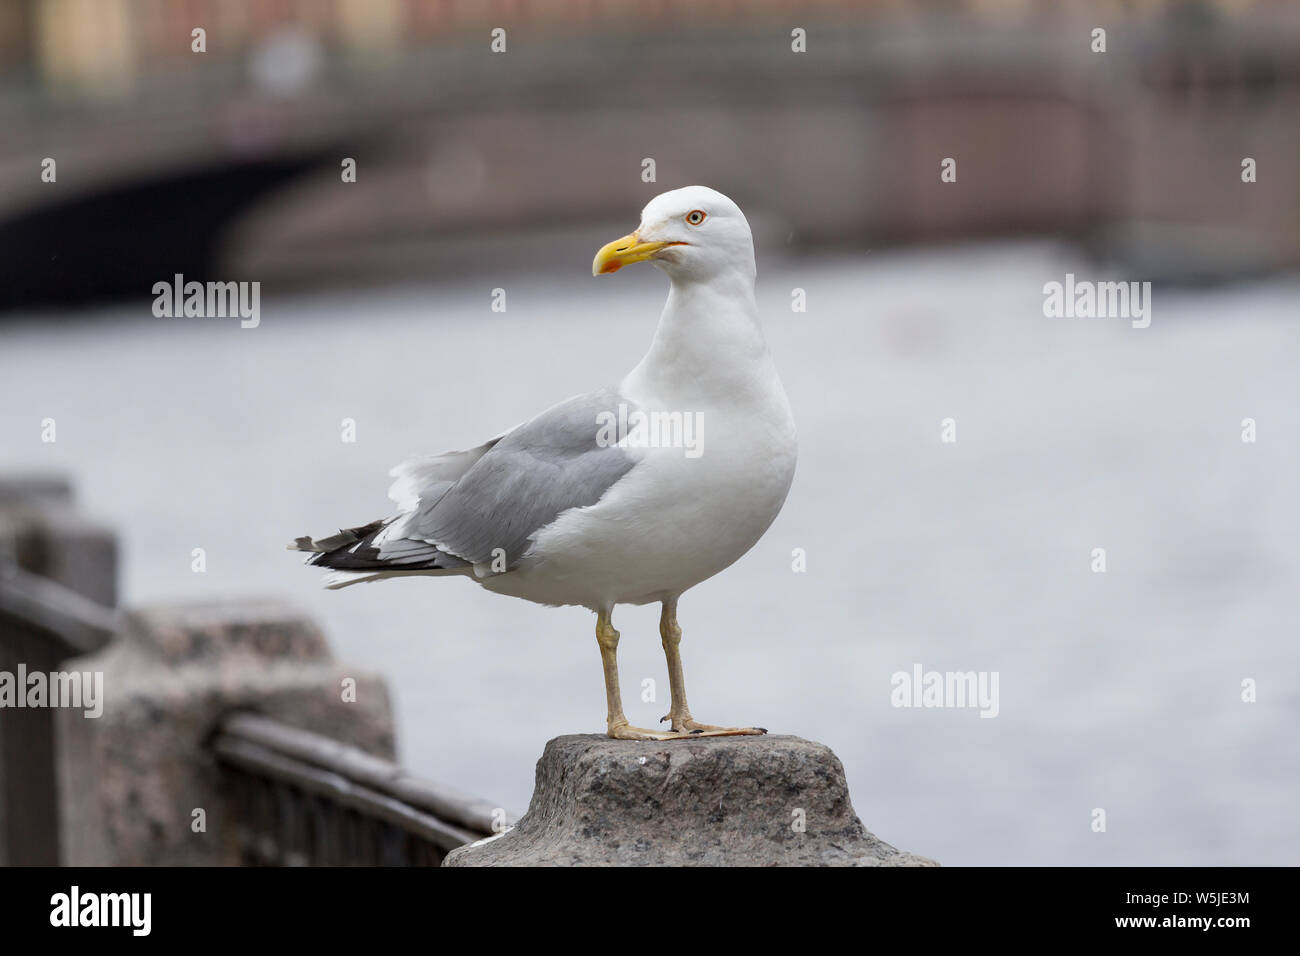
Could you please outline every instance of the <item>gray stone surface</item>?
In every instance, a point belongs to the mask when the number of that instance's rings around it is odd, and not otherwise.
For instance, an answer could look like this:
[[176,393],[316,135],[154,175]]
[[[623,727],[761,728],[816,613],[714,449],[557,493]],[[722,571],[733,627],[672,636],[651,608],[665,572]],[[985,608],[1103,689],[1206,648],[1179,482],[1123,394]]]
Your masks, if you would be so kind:
[[23,568],[58,582],[104,605],[115,606],[117,587],[116,573],[118,562],[116,536],[110,528],[85,516],[74,507],[71,486],[66,479],[52,475],[10,476],[0,477],[0,548]]
[[[394,754],[394,732],[387,690],[383,680],[337,663],[317,627],[297,612],[276,602],[236,601],[145,608],[124,613],[121,634],[102,651],[66,662],[64,668],[104,672],[103,716],[93,720],[70,708],[56,711],[63,862],[70,865],[233,865],[240,861],[235,820],[227,815],[221,777],[207,744],[222,716],[235,709],[250,709],[292,725],[323,734],[390,760]],[[341,682],[348,677],[356,679],[356,701],[344,701]],[[206,811],[206,832],[194,832],[191,825],[195,808]]]
[[[853,810],[840,760],[824,745],[791,736],[718,737],[666,742],[619,741],[596,735],[570,735],[549,740],[537,767],[535,790],[527,813],[508,833],[451,852],[443,866],[619,865],[864,866],[928,866],[936,862],[894,849],[867,831]],[[794,825],[803,818],[803,833]]]
[[[103,525],[88,519],[74,508],[71,482],[55,474],[0,475],[0,575],[11,562],[24,572],[38,575],[100,605],[111,606],[116,602],[117,545],[115,535]],[[48,709],[6,710],[0,718],[0,865],[57,865],[60,860],[54,712]],[[0,600],[0,671],[14,672],[20,663],[30,671],[50,672],[80,648],[94,646],[100,633],[82,628],[76,607],[61,597],[47,616],[25,602],[31,595],[22,585]],[[48,630],[54,622],[70,624],[76,632],[56,631],[57,637]]]
[[18,473],[8,472],[0,477],[0,508],[18,506],[29,508],[35,503],[54,507],[71,508],[73,500],[72,483],[66,475],[52,472],[40,472]]

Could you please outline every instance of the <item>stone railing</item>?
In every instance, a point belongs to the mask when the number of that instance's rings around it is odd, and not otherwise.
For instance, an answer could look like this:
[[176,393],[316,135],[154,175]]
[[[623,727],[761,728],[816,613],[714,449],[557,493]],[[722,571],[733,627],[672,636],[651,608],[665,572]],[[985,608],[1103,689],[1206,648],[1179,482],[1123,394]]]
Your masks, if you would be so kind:
[[[21,695],[0,707],[0,863],[49,865],[439,864],[449,850],[491,834],[510,822],[503,809],[416,777],[394,763],[394,729],[387,689],[381,678],[340,664],[313,623],[280,602],[264,599],[115,610],[116,548],[111,534],[75,514],[68,485],[56,479],[0,481],[0,679]],[[47,691],[29,699],[28,675],[39,675]],[[76,700],[54,699],[76,687]]]

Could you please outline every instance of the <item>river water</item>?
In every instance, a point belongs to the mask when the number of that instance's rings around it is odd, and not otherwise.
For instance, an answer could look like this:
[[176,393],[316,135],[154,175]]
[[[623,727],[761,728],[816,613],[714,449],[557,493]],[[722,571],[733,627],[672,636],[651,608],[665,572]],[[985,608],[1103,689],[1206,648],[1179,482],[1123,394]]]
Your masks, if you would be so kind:
[[[883,840],[949,864],[1293,864],[1300,861],[1297,628],[1300,617],[1300,281],[1288,277],[1210,290],[1155,289],[1148,329],[1123,319],[1045,318],[1042,284],[1090,270],[1064,246],[1019,243],[766,262],[759,288],[768,336],[800,424],[800,467],[784,513],[749,556],[682,599],[683,653],[695,716],[712,723],[751,723],[825,742],[843,759],[858,814]],[[397,709],[401,758],[419,772],[523,811],[542,744],[555,734],[603,731],[604,696],[590,612],[543,608],[489,594],[462,580],[397,580],[325,593],[284,542],[386,515],[387,468],[410,455],[471,446],[564,397],[619,378],[645,351],[666,288],[663,276],[647,268],[596,282],[574,269],[571,278],[476,279],[263,299],[260,327],[242,330],[235,319],[154,319],[148,296],[131,306],[4,326],[0,361],[0,440],[6,468],[59,470],[74,476],[85,509],[121,530],[126,602],[272,594],[297,602],[322,623],[342,660],[387,677]],[[652,725],[668,706],[655,607],[618,613],[625,700],[633,723]],[[997,674],[997,717],[969,708],[893,707],[892,675],[921,670]],[[43,418],[56,419],[57,442],[39,440]],[[194,547],[206,549],[207,573],[190,571]],[[791,312],[791,289],[806,290],[807,312]],[[490,310],[496,286],[507,289],[506,312]],[[640,700],[644,679],[656,681],[657,703]],[[356,442],[341,441],[342,419],[356,421]],[[957,441],[941,442],[942,420],[953,418]],[[1245,418],[1255,420],[1256,441],[1241,441]],[[792,570],[795,548],[806,554],[806,572]],[[1243,702],[1243,681],[1255,681],[1255,702]]]

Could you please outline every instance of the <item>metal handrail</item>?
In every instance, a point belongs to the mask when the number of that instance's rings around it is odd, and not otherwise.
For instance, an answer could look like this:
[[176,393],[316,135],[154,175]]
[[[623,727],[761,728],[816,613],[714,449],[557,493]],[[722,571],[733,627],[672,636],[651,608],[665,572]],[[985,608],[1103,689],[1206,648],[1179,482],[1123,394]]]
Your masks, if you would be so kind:
[[103,647],[116,631],[116,610],[101,604],[47,577],[25,570],[12,560],[0,560],[0,613],[10,614],[62,640],[72,654],[92,653]]
[[448,851],[481,838],[483,834],[471,834],[397,800],[360,785],[337,773],[311,766],[259,745],[227,735],[220,735],[214,740],[213,748],[222,760],[251,774],[290,785],[311,794],[328,798],[367,817],[380,819]]
[[245,771],[333,799],[367,816],[382,819],[447,851],[493,834],[501,825],[515,822],[489,803],[419,777],[397,764],[328,737],[296,728],[256,713],[238,712],[225,717],[211,745],[220,759]]

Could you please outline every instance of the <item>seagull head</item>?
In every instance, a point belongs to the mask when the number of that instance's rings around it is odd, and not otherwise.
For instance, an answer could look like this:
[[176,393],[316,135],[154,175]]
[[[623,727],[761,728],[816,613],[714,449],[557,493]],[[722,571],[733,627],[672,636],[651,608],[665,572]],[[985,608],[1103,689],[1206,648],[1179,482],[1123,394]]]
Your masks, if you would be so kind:
[[752,281],[756,273],[751,232],[743,213],[730,198],[706,186],[689,186],[660,194],[644,206],[639,227],[630,234],[603,246],[594,257],[592,272],[596,276],[617,271],[625,265],[648,260],[663,269],[674,282],[708,281],[730,273],[738,273]]

